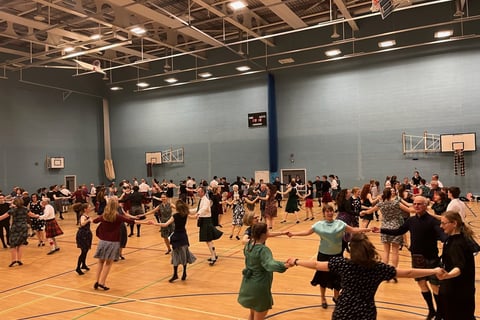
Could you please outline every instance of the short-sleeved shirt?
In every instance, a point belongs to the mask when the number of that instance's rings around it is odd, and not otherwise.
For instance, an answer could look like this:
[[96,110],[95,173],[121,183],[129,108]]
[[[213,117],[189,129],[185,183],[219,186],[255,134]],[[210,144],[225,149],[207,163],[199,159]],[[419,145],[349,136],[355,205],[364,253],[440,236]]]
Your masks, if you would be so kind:
[[338,254],[342,252],[342,238],[345,232],[347,224],[340,220],[334,220],[330,222],[326,220],[322,220],[315,223],[312,228],[315,233],[320,236],[321,240],[319,247],[319,252],[329,255],[333,255]]

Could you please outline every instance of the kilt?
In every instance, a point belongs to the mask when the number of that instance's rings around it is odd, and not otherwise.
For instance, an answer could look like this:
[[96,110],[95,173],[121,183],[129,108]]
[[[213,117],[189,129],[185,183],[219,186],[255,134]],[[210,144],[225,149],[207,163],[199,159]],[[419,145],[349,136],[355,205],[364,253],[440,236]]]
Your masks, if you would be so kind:
[[200,227],[199,234],[199,241],[202,242],[210,242],[210,241],[219,239],[223,234],[223,232],[215,228],[210,217],[205,217],[203,218],[199,218],[198,221],[198,226]]
[[63,234],[63,232],[57,222],[56,219],[49,219],[51,220],[46,220],[45,230],[46,238],[53,238],[55,237]]

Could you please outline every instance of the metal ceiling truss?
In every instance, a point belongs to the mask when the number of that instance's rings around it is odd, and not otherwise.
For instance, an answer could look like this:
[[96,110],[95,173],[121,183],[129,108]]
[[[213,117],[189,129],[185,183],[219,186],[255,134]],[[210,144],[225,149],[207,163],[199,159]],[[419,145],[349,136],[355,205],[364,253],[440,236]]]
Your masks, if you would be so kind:
[[[371,0],[242,0],[246,7],[235,12],[230,6],[231,0],[13,0],[0,7],[0,63],[6,77],[8,72],[37,67],[56,68],[77,66],[71,57],[90,63],[98,60],[105,71],[115,74],[115,82],[109,77],[110,85],[134,85],[141,79],[158,80],[157,87],[165,87],[162,77],[177,75],[181,84],[199,80],[198,73],[209,70],[217,79],[238,75],[234,67],[243,64],[248,65],[252,72],[263,72],[333,60],[319,51],[335,47],[341,48],[344,57],[361,56],[393,50],[437,44],[431,34],[435,27],[443,26],[454,28],[453,41],[475,39],[479,33],[480,6],[476,0],[390,0],[395,8],[393,13],[383,21]],[[378,48],[377,42],[388,37],[397,37],[397,47],[393,49]],[[146,33],[136,34],[132,27],[143,27]],[[65,51],[69,46],[75,49],[73,55]],[[91,38],[98,33],[100,38]]]

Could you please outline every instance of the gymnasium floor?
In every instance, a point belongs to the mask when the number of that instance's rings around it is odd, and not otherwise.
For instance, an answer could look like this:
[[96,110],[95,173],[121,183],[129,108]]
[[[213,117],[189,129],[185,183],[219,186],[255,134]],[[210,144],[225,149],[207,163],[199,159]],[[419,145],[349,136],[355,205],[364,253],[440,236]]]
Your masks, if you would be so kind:
[[[73,212],[69,212],[59,222],[65,234],[57,239],[62,250],[52,255],[47,255],[48,247],[37,247],[37,239],[29,238],[30,244],[24,248],[23,266],[8,267],[10,260],[9,249],[1,249],[0,256],[0,319],[200,319],[204,320],[223,319],[247,319],[248,311],[236,302],[244,262],[240,240],[229,240],[231,213],[226,214],[222,222],[225,235],[214,243],[220,258],[213,267],[207,264],[208,250],[205,244],[198,242],[198,231],[195,220],[189,220],[187,228],[190,237],[191,249],[198,261],[188,267],[188,277],[186,281],[167,282],[172,273],[169,255],[165,255],[164,243],[157,226],[142,226],[142,237],[131,237],[124,252],[125,260],[114,263],[107,281],[110,291],[94,290],[96,261],[93,257],[97,242],[96,236],[87,260],[91,270],[81,277],[74,271],[79,252],[75,244],[76,225]],[[328,309],[321,309],[318,287],[313,287],[309,284],[314,271],[296,267],[281,274],[275,274],[273,287],[274,305],[267,318],[276,320],[297,319],[330,319],[333,309],[332,292],[327,290]],[[378,319],[398,320],[411,319],[425,319],[427,312],[418,288],[413,279],[399,279],[399,283],[385,282],[379,288],[376,295]],[[319,241],[315,234],[308,237],[291,238],[285,237],[270,238],[266,244],[272,249],[275,259],[283,261],[292,256],[303,259],[315,259]],[[280,224],[278,217],[274,230],[303,230],[310,227],[311,221],[294,224],[294,219],[291,215],[287,224]],[[480,204],[472,203],[467,220],[480,235]],[[399,267],[409,267],[410,261],[408,250],[402,249]],[[371,234],[371,238],[380,250],[379,234]],[[320,208],[316,207],[317,220],[321,217]],[[300,211],[301,218],[306,213]],[[480,275],[477,271],[477,283]],[[372,224],[379,226],[379,221]]]

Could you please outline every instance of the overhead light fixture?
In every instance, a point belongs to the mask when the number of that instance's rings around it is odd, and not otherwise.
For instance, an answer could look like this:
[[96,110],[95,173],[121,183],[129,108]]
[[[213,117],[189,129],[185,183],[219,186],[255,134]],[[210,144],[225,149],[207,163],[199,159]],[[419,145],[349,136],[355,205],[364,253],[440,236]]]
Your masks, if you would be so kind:
[[236,71],[237,70],[241,72],[245,72],[250,70],[251,68],[248,66],[238,66],[240,67],[236,67]]
[[292,58],[285,58],[283,59],[279,59],[278,62],[283,65],[286,64],[290,64],[295,62],[296,61]]
[[146,30],[142,27],[137,26],[132,28],[129,30],[133,33],[137,35],[141,35],[146,33]]
[[118,91],[123,90],[123,88],[119,86],[114,86],[109,89],[112,91]]
[[141,88],[145,88],[149,86],[149,84],[145,82],[141,82],[137,83],[137,86]]
[[453,35],[453,30],[444,30],[436,32],[435,32],[434,36],[436,39],[440,39],[447,38]]
[[131,39],[126,41],[120,42],[107,45],[83,51],[78,52],[74,52],[64,56],[60,59],[67,59],[76,57],[88,54],[94,53],[98,53],[98,52],[107,50],[126,45],[130,44],[132,43]]
[[202,78],[208,78],[212,76],[212,73],[208,72],[202,72],[204,73],[199,73],[198,76],[200,76]]
[[228,4],[230,8],[234,10],[238,10],[246,7],[246,4],[244,2],[240,1],[233,1]]
[[102,35],[101,37],[101,34],[92,34],[90,37],[91,40],[97,40],[101,39]]
[[396,41],[394,40],[384,40],[386,41],[379,42],[378,45],[379,48],[386,48],[391,47],[395,45],[396,45]]
[[74,47],[70,46],[64,48],[64,52],[69,53],[69,52],[73,52],[75,49]]
[[173,78],[168,78],[164,80],[166,82],[172,84],[178,82],[178,79],[171,77]]
[[331,50],[325,51],[325,55],[329,57],[333,57],[337,56],[341,54],[341,50],[339,49],[333,49]]

